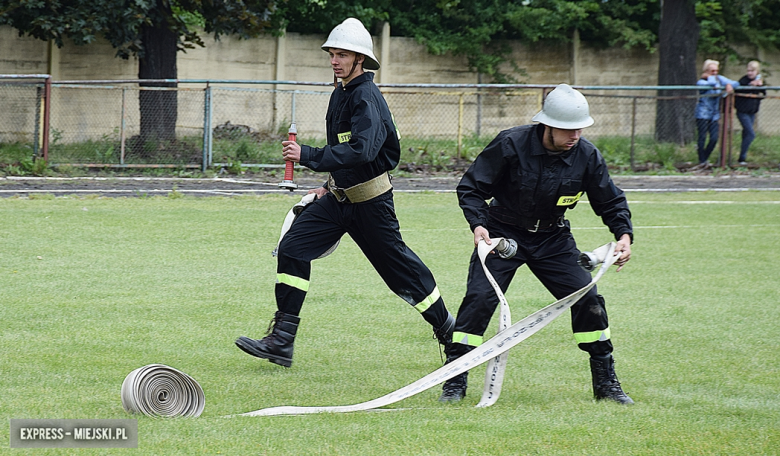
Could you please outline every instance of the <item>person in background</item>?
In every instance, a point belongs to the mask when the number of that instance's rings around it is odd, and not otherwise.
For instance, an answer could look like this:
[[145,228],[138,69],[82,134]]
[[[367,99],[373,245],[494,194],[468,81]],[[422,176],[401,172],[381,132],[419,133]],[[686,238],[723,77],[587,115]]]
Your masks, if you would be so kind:
[[707,59],[703,64],[701,78],[697,81],[697,85],[708,87],[701,90],[695,111],[695,115],[698,133],[697,151],[698,155],[698,164],[695,168],[701,169],[709,166],[708,160],[717,143],[719,131],[720,109],[720,101],[723,96],[733,93],[734,88],[739,87],[739,82],[731,80],[719,74],[719,61]]
[[[502,290],[506,290],[520,267],[526,263],[530,270],[558,300],[591,283],[591,275],[578,264],[579,251],[565,215],[583,196],[615,237],[618,272],[630,260],[633,237],[631,215],[624,192],[615,186],[609,174],[606,162],[597,148],[581,136],[582,130],[595,122],[589,113],[589,105],[584,95],[566,84],[559,84],[545,99],[542,110],[533,117],[534,124],[515,127],[501,132],[476,158],[456,188],[460,206],[472,231],[475,246],[482,241],[491,244],[491,236],[508,238],[517,241],[517,251],[514,257],[507,259],[490,254],[484,263]],[[578,347],[589,354],[594,398],[632,405],[634,401],[623,391],[614,370],[613,349],[604,298],[593,288],[571,308],[572,328]],[[482,268],[475,248],[470,261],[466,292],[457,315],[452,344],[445,347],[448,364],[479,346],[499,301]],[[445,381],[440,402],[460,401],[466,395],[468,371]]]
[[[395,211],[392,187],[388,172],[398,165],[400,158],[400,136],[385,99],[373,81],[374,73],[364,70],[378,70],[380,66],[373,52],[373,43],[370,34],[358,19],[348,18],[332,30],[322,49],[328,53],[336,87],[332,93],[326,115],[327,145],[320,148],[289,141],[282,141],[284,160],[298,163],[312,170],[328,173],[326,184],[311,192],[319,197],[302,211],[282,238],[277,251],[276,311],[268,334],[262,340],[241,336],[234,342],[240,349],[253,356],[287,367],[292,365],[293,345],[300,320],[300,312],[310,284],[311,262],[320,257],[346,234],[350,235],[391,290],[418,311],[432,327],[435,336],[444,347],[450,344],[455,320],[446,308],[433,275],[426,265],[403,241]],[[345,282],[353,280],[348,271],[340,271]]]
[[[747,165],[747,153],[750,146],[755,137],[754,127],[755,119],[761,100],[766,94],[766,90],[757,88],[764,85],[764,81],[761,77],[760,72],[760,66],[759,62],[754,60],[747,64],[746,75],[739,80],[740,87],[735,98],[735,104],[736,114],[742,126],[742,137],[740,153],[738,161],[741,166]],[[739,96],[743,94],[748,96]]]

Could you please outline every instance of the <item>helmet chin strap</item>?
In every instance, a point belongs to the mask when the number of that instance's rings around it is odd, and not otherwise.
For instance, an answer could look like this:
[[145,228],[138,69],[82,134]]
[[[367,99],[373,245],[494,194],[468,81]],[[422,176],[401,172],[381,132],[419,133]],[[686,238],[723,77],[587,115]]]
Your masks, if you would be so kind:
[[[363,55],[361,54],[360,54],[356,53],[354,62],[350,71],[346,77],[348,80],[355,71],[359,63],[359,56]],[[337,78],[334,72],[334,88],[338,87],[337,86]],[[344,79],[346,78],[342,78],[342,80]]]
[[[547,138],[550,146],[555,148],[555,145],[552,131],[553,127],[545,125],[547,133]],[[545,147],[545,149],[548,155],[555,156],[560,155],[568,151],[552,150]]]

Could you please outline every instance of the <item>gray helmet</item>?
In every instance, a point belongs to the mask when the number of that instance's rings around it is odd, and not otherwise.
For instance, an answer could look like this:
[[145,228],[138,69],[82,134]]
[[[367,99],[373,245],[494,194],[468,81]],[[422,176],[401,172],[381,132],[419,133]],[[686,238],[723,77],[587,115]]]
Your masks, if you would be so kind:
[[373,52],[373,43],[371,35],[360,21],[354,18],[348,18],[333,29],[325,43],[321,46],[323,50],[327,52],[331,48],[342,49],[365,55],[365,60],[363,64],[363,68],[369,70],[378,70],[380,65]]
[[589,113],[589,106],[585,97],[578,91],[566,84],[559,84],[555,89],[548,94],[544,102],[542,110],[533,117],[532,121],[539,122],[554,128],[573,130],[581,129],[593,125],[594,120]]

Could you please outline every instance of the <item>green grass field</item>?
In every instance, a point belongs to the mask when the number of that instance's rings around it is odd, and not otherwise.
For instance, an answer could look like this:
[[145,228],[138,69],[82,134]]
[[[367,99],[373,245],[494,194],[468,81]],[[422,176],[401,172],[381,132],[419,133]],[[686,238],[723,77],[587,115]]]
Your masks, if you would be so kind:
[[[384,285],[354,244],[346,238],[333,256],[314,262],[311,289],[303,310],[293,365],[289,370],[248,356],[233,346],[237,335],[262,336],[274,310],[275,261],[271,255],[284,215],[297,198],[285,195],[239,198],[74,198],[0,199],[0,328],[0,449],[7,454],[444,455],[780,455],[780,350],[777,273],[780,262],[780,192],[629,194],[636,229],[632,260],[619,274],[612,270],[598,283],[609,310],[618,376],[637,405],[629,407],[592,400],[587,355],[576,348],[567,314],[512,350],[501,399],[491,408],[477,409],[485,365],[472,370],[468,397],[459,404],[439,404],[439,386],[394,405],[393,411],[327,415],[253,418],[224,416],[279,405],[348,405],[374,399],[414,381],[441,366],[439,349],[422,318]],[[135,418],[123,412],[119,392],[124,377],[135,368],[152,363],[168,364],[194,377],[205,389],[206,407],[202,417],[167,419],[138,417],[138,450],[9,449],[9,419],[104,419]],[[472,239],[453,194],[397,194],[396,205],[405,240],[434,272],[448,307],[455,313],[463,295]],[[516,321],[554,300],[524,267],[506,294]],[[589,250],[611,240],[608,231],[583,203],[569,214],[581,249]]]

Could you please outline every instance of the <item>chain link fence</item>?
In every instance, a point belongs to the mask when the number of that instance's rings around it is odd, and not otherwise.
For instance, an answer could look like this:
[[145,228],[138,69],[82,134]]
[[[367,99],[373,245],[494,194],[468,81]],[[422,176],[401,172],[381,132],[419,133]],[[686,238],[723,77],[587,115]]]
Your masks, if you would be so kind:
[[0,164],[13,163],[25,160],[31,160],[39,154],[43,137],[45,98],[48,75],[0,75],[0,100],[2,100],[2,112],[0,112]]
[[[283,81],[151,81],[90,81],[50,82],[46,76],[0,76],[0,98],[5,109],[0,113],[0,166],[7,166],[38,157],[45,158],[48,164],[99,167],[159,167],[208,169],[215,167],[245,166],[271,167],[282,166],[280,141],[286,138],[289,125],[296,122],[299,142],[319,146],[325,143],[325,116],[332,86],[326,83],[298,83]],[[424,163],[431,166],[470,161],[501,130],[528,123],[541,108],[544,96],[555,86],[507,85],[380,84],[402,136],[403,162],[410,167]],[[580,90],[587,96],[596,124],[585,131],[585,137],[596,143],[611,164],[635,168],[669,166],[671,162],[696,160],[695,106],[699,91],[695,86],[670,87],[584,87]],[[767,95],[756,118],[756,154],[769,161],[775,160],[780,146],[780,87],[766,87]],[[731,164],[731,149],[738,151],[740,126],[733,113],[724,113],[718,164]]]

